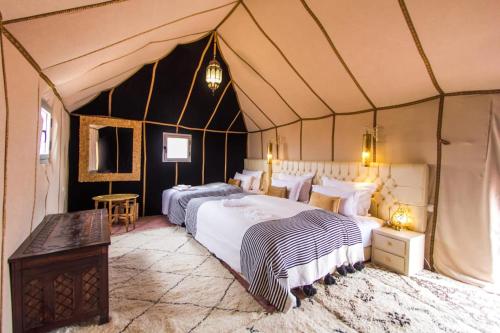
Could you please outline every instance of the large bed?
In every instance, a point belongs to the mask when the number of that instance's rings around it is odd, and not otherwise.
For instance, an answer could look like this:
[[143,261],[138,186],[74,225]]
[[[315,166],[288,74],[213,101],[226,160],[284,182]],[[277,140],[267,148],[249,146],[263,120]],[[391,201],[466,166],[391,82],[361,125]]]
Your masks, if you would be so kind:
[[263,195],[234,195],[227,197],[200,198],[191,200],[187,206],[186,225],[187,231],[193,235],[195,239],[249,282],[249,291],[266,299],[280,311],[286,311],[297,304],[296,297],[292,292],[293,288],[308,285],[334,271],[338,267],[352,265],[365,261],[364,248],[371,246],[371,229],[381,227],[382,221],[371,217],[348,217],[322,210],[307,204],[280,198]]

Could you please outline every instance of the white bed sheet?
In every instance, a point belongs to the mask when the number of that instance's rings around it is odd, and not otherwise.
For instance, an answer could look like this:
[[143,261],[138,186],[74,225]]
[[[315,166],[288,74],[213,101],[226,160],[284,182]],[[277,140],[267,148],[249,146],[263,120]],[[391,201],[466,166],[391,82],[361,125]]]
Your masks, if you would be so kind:
[[[304,203],[263,195],[251,195],[244,198],[245,206],[235,207],[224,207],[221,201],[212,201],[202,204],[198,211],[197,220],[197,230],[195,239],[236,271],[241,274],[240,253],[242,241],[246,231],[253,225],[268,220],[292,217],[304,211],[316,209],[318,208]],[[312,283],[332,269],[332,263],[342,259],[337,255],[333,255],[328,258],[323,258],[311,267],[299,267],[289,270],[289,281],[291,288],[298,286]],[[364,256],[363,251],[364,244],[371,244],[371,232],[373,228],[380,227],[379,219],[371,217],[355,217],[360,226],[363,243],[357,254],[359,260],[363,260]],[[266,218],[259,220],[252,220],[251,217],[260,214],[248,214],[256,210],[261,211]]]
[[376,217],[370,216],[352,216],[360,229],[362,239],[363,247],[371,246],[372,242],[372,231],[381,227],[384,225],[384,221]]
[[[250,195],[244,198],[248,205],[240,207],[224,207],[221,201],[212,201],[202,204],[198,211],[197,220],[197,229],[195,239],[203,245],[220,259],[224,261],[234,270],[241,273],[240,256],[240,250],[244,234],[252,225],[267,220],[292,217],[303,211],[315,209],[315,207],[285,199],[263,195]],[[249,213],[258,210],[264,212],[268,215],[268,219],[258,220],[252,220]]]

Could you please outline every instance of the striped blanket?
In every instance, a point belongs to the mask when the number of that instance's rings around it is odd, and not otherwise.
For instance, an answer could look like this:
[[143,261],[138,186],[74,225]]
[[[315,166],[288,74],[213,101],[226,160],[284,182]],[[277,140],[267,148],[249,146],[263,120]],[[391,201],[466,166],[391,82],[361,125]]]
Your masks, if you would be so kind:
[[295,304],[295,296],[291,293],[288,281],[288,270],[294,267],[308,264],[317,265],[320,258],[330,255],[334,255],[338,262],[353,264],[358,261],[363,259],[363,248],[360,230],[356,223],[349,218],[342,215],[315,209],[301,212],[293,217],[259,223],[250,227],[244,235],[240,251],[241,261],[241,272],[250,284],[249,289],[250,293],[264,297],[280,311],[286,311]]
[[226,196],[228,195],[242,192],[241,188],[223,183],[216,183],[193,187],[189,190],[183,191],[178,191],[171,188],[163,192],[163,213],[168,216],[170,222],[179,225],[183,225],[185,221],[186,208],[191,199],[205,197],[213,197]]

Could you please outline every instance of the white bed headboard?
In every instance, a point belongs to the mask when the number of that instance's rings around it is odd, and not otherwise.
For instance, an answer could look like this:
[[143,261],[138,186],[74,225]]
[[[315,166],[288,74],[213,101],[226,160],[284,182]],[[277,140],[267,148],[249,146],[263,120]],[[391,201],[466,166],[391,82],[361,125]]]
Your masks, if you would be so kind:
[[[340,180],[349,181],[359,181],[376,183],[378,187],[372,199],[371,214],[384,220],[388,220],[390,215],[396,208],[398,202],[406,204],[410,208],[414,222],[411,228],[417,231],[425,232],[427,221],[429,170],[427,164],[385,164],[375,163],[368,167],[364,167],[358,162],[307,161],[274,160],[272,164],[272,173],[282,172],[287,174],[298,175],[310,172],[315,172],[314,184],[320,184],[322,175]],[[254,170],[263,170],[266,174],[263,186],[267,189],[268,176],[268,165],[266,160],[254,159],[245,159],[245,169]]]

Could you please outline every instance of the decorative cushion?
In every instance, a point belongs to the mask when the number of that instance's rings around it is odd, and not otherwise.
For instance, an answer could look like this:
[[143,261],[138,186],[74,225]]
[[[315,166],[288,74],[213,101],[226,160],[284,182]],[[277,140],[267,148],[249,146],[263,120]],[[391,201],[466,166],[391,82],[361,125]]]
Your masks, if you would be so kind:
[[290,175],[283,173],[278,173],[275,178],[276,179],[284,180],[289,181],[296,181],[300,182],[300,186],[297,200],[303,202],[308,202],[309,196],[311,190],[312,180],[316,173],[306,173],[302,175]]
[[256,171],[243,169],[245,170],[242,171],[243,175],[247,175],[255,177],[254,178],[251,186],[251,190],[255,191],[259,191],[261,187],[262,177],[263,171]]
[[285,186],[286,187],[269,186],[269,188],[267,194],[267,195],[272,196],[283,198],[287,198],[287,187]]
[[241,187],[244,191],[249,191],[251,187],[254,177],[249,175],[244,175],[237,172],[236,173],[234,179],[242,181],[240,185]]
[[287,198],[294,201],[297,201],[299,196],[300,190],[302,183],[301,181],[286,180],[276,179],[272,179],[271,182],[271,186],[280,187],[286,187],[287,189]]
[[339,208],[341,200],[341,198],[339,197],[329,196],[316,192],[312,192],[309,204],[325,210],[335,212],[333,213],[338,213]]
[[229,178],[228,183],[230,185],[231,185],[235,186],[240,187],[241,183],[241,180],[237,179]]
[[361,182],[357,182],[341,181],[323,176],[322,179],[323,185],[329,187],[334,188],[339,190],[356,194],[357,198],[357,210],[356,215],[363,216],[367,216],[371,203],[371,198],[377,187],[377,185],[373,183]]
[[358,201],[360,192],[348,192],[341,190],[337,188],[318,185],[313,185],[312,192],[314,193],[318,193],[329,196],[334,197],[339,197],[342,199],[339,208],[339,213],[348,216],[354,216],[358,215]]

